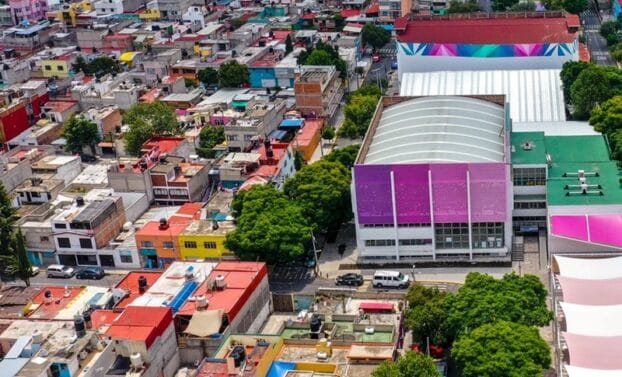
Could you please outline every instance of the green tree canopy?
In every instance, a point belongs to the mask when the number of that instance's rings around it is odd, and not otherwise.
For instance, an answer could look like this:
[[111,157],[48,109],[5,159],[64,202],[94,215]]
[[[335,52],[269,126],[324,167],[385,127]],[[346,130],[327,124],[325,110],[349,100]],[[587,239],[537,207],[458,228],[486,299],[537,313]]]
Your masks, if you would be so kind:
[[619,23],[616,21],[606,21],[601,24],[600,30],[600,34],[606,39],[610,36],[612,35],[616,35],[620,27]]
[[369,84],[367,85],[361,86],[359,89],[352,93],[353,94],[348,97],[348,104],[354,97],[361,96],[370,96],[374,97],[378,99],[382,96],[382,92],[378,85],[374,84]]
[[201,129],[200,134],[200,139],[199,148],[197,148],[197,153],[200,157],[207,158],[215,158],[215,152],[213,151],[213,147],[225,141],[224,127],[220,126],[216,126],[206,125]]
[[224,245],[231,250],[242,260],[262,260],[271,263],[277,262],[285,263],[296,259],[305,253],[305,246],[310,242],[312,229],[298,204],[290,200],[282,193],[270,185],[256,185],[247,191],[238,192],[232,204],[237,220],[237,226],[236,230],[228,234]]
[[447,345],[451,340],[448,336],[448,332],[446,327],[447,311],[448,307],[447,303],[448,293],[444,292],[440,292],[437,288],[427,288],[420,284],[413,284],[409,290],[406,296],[410,308],[406,314],[406,323],[408,327],[412,331],[413,339],[417,342],[424,343],[428,338],[433,344],[442,345]]
[[[13,226],[18,219],[16,210],[12,207],[10,198],[1,181],[0,184],[0,245],[11,245]],[[10,255],[8,248],[0,247],[0,255]]]
[[249,84],[249,72],[247,66],[239,63],[235,60],[230,60],[220,65],[218,73],[220,87],[229,88],[238,88],[243,85]]
[[32,266],[28,258],[27,251],[25,245],[25,239],[20,229],[16,230],[12,234],[10,247],[3,251],[3,255],[0,255],[0,259],[12,273],[13,276],[25,282],[26,286],[30,287],[30,279],[32,272]]
[[506,11],[519,2],[519,0],[493,0],[492,5],[493,12],[494,11]]
[[464,2],[456,0],[450,1],[450,6],[448,9],[448,13],[466,13],[477,12],[481,11],[481,8],[477,2],[478,1],[471,0]]
[[565,101],[569,103],[571,99],[570,90],[571,86],[576,80],[579,74],[585,69],[591,65],[590,63],[579,61],[570,61],[563,64],[562,69],[560,76],[563,86]]
[[536,6],[535,2],[531,1],[527,1],[525,2],[521,2],[514,4],[511,8],[512,11],[525,11],[529,12],[531,11],[535,11]]
[[456,361],[464,377],[497,377],[501,376],[524,377],[539,377],[543,375],[543,370],[548,369],[551,362],[549,346],[540,336],[536,328],[502,321],[484,325],[461,337],[453,346],[452,355]]
[[398,358],[396,362],[384,362],[377,367],[372,373],[372,377],[441,377],[441,376],[432,358],[423,354],[416,352],[408,351],[402,356]]
[[151,103],[139,103],[132,106],[123,116],[123,122],[129,125],[130,129],[125,135],[125,148],[126,152],[132,155],[139,156],[142,146],[144,142],[155,136],[165,136],[176,135],[180,133],[180,128],[174,111],[165,104],[158,101]]
[[[339,54],[332,46],[321,41],[318,41],[315,47],[310,47],[300,53],[297,58],[297,63],[302,65],[334,65],[335,67],[340,73],[340,78],[346,78],[347,74],[347,65],[345,61],[340,58]],[[324,54],[317,54],[310,60],[308,60],[313,53],[318,50],[326,52],[330,56],[330,60],[327,61]],[[316,62],[322,63],[320,64],[316,64]]]
[[602,103],[616,95],[622,94],[622,75],[618,69],[614,67],[608,67],[592,65],[580,72],[570,90],[572,103],[574,107],[574,111],[573,116],[578,119],[588,119],[594,107]]
[[349,220],[352,215],[350,192],[350,183],[351,179],[350,172],[340,163],[321,160],[312,164],[305,166],[292,177],[285,182],[284,192],[286,196],[301,207],[304,215],[315,229],[319,231],[326,231],[337,228],[345,221]]
[[354,144],[343,148],[333,149],[328,155],[324,156],[325,160],[342,164],[345,168],[349,170],[353,167],[360,148],[360,144]]
[[468,274],[465,283],[456,294],[447,297],[447,326],[449,333],[454,339],[463,334],[483,325],[501,320],[509,321],[530,326],[546,326],[552,318],[552,313],[546,306],[547,290],[536,276],[527,274],[521,277],[513,273],[507,274],[501,279],[496,279],[489,275],[473,272]]
[[356,128],[355,135],[358,136],[363,136],[366,132],[375,111],[379,99],[375,96],[367,95],[353,95],[344,110],[346,121],[351,121]]
[[95,74],[98,75],[102,75],[114,73],[119,73],[121,70],[119,63],[115,60],[105,55],[103,55],[96,58],[90,62],[86,64],[86,67],[81,63],[83,62],[76,61],[76,67],[84,70],[86,68],[85,72],[83,73],[91,75]]
[[600,132],[607,136],[612,149],[613,157],[618,160],[622,160],[622,96],[617,95],[613,97],[605,102],[600,106],[594,109],[590,118],[589,121],[596,131]]
[[588,0],[563,0],[562,2],[562,6],[567,12],[578,15],[588,9]]
[[321,50],[315,49],[308,57],[305,64],[312,65],[333,65],[333,59],[329,54],[329,53],[323,50]]
[[391,40],[391,36],[389,32],[383,28],[375,25],[371,23],[366,23],[362,30],[362,40],[365,45],[369,44],[375,50],[382,47],[387,44]]
[[206,86],[210,86],[217,85],[219,81],[218,75],[218,71],[212,68],[208,67],[199,71],[197,75],[198,80]]
[[95,146],[101,139],[98,129],[96,124],[85,118],[73,115],[63,124],[63,136],[66,140],[66,150],[67,150],[73,153],[82,153],[83,147],[88,146],[90,147],[92,155],[95,155]]
[[293,51],[293,44],[292,39],[290,34],[288,34],[285,41],[285,49],[287,55]]
[[322,139],[326,140],[330,140],[334,139],[336,132],[335,134],[335,129],[332,127],[325,127],[322,132]]

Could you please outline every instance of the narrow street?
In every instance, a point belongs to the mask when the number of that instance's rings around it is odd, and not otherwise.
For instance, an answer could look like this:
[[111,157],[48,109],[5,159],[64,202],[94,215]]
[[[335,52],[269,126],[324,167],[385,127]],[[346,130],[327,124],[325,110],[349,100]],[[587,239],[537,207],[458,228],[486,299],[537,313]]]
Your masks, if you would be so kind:
[[595,6],[592,2],[592,8],[584,12],[581,16],[581,18],[587,45],[589,50],[592,61],[599,65],[617,66],[614,60],[611,58],[606,41],[600,34],[601,19]]

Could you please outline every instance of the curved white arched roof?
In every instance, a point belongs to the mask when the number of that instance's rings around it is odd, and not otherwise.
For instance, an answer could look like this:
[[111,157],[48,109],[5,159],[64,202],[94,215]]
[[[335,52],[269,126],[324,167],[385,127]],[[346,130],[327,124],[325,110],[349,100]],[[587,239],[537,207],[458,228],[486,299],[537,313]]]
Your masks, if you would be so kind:
[[555,255],[554,258],[555,258],[559,267],[560,276],[582,279],[611,279],[622,278],[622,257],[600,258],[576,258],[560,256]]
[[572,304],[565,302],[560,303],[566,319],[566,329],[568,333],[590,336],[622,336],[622,321],[619,320],[622,318],[622,305],[604,305],[597,306]]
[[442,96],[411,99],[385,108],[377,126],[364,162],[371,163],[458,162],[504,162],[504,134],[505,110],[502,106],[483,100],[465,97]]

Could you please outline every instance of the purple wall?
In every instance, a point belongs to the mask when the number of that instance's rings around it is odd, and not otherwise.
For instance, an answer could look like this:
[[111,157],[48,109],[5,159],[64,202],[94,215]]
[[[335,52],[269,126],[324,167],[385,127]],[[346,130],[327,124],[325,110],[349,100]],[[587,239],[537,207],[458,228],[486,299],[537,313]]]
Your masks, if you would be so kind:
[[468,222],[466,170],[470,170],[472,222],[503,222],[507,220],[507,208],[508,166],[502,163],[487,163],[457,164],[355,165],[354,170],[354,179],[358,219],[360,224],[381,224],[392,223],[390,172],[394,172],[396,192],[398,223],[430,223],[428,170],[432,170],[432,187],[434,202],[434,219],[436,223]]

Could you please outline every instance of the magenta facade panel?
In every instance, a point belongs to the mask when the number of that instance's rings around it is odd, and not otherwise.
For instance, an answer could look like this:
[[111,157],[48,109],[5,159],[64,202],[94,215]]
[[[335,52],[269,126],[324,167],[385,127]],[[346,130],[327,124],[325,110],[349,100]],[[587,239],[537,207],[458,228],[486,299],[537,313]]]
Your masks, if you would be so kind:
[[376,165],[355,165],[354,170],[354,184],[358,220],[360,224],[389,224],[393,223],[390,173],[394,172],[397,218],[398,224],[415,223],[431,223],[428,171],[432,171],[432,189],[434,208],[434,223],[468,223],[467,169],[470,173],[471,212],[472,222],[504,222],[508,220],[508,192],[509,166],[503,163],[457,163],[453,164],[398,164]]

